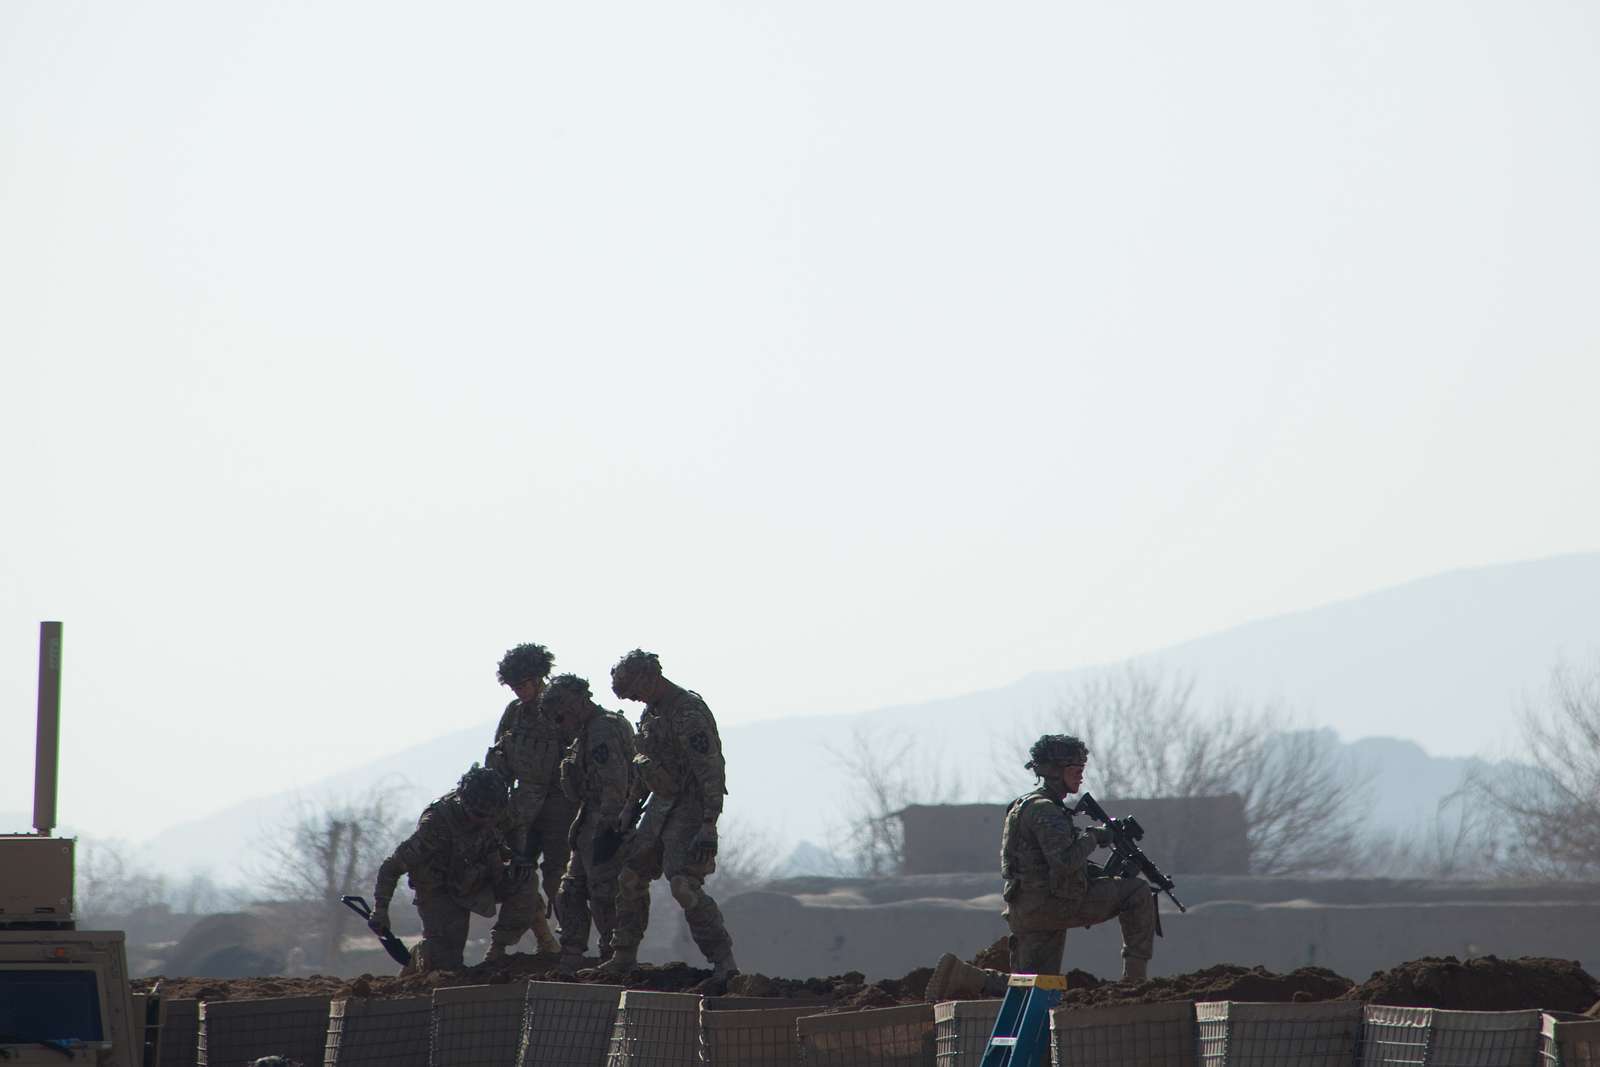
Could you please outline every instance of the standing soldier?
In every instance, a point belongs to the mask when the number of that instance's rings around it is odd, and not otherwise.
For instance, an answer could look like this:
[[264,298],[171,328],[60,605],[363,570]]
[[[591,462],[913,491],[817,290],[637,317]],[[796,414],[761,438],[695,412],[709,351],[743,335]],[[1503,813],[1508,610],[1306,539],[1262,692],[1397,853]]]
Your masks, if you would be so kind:
[[517,859],[507,864],[499,822],[507,803],[507,785],[499,772],[475,764],[461,778],[456,788],[425,808],[413,833],[380,866],[373,894],[374,906],[368,924],[375,932],[386,933],[390,927],[388,908],[401,873],[407,873],[422,924],[423,938],[414,950],[409,970],[415,972],[461,968],[471,913],[494,916],[497,902],[516,900],[523,885],[532,880],[532,864]]
[[[553,906],[568,856],[568,834],[574,808],[561,793],[557,775],[565,743],[559,726],[539,711],[538,702],[554,658],[541,644],[521,644],[508,651],[498,665],[498,679],[517,695],[503,713],[485,762],[514,783],[503,829],[514,851],[531,862],[539,861],[545,899]],[[539,899],[539,884],[531,880],[523,891],[526,898],[508,903],[492,931],[486,960],[501,958],[529,929],[531,916],[540,915],[542,921],[534,926],[539,952],[553,954],[560,949],[542,918],[546,913],[545,903]]]
[[650,796],[639,825],[628,843],[619,882],[612,958],[596,970],[603,975],[625,975],[637,965],[637,949],[647,924],[650,882],[664,874],[669,880],[672,895],[684,912],[692,938],[714,968],[710,983],[721,984],[737,972],[730,938],[716,902],[704,891],[704,881],[715,869],[717,822],[723,807],[725,767],[715,720],[702,698],[664,678],[657,655],[636,649],[623,657],[612,669],[612,689],[619,698],[646,702],[639,724],[635,765]]
[[588,681],[567,673],[553,678],[540,699],[541,710],[575,738],[560,766],[560,783],[568,798],[579,805],[570,835],[571,854],[559,894],[561,973],[575,973],[587,950],[591,913],[602,961],[611,957],[616,918],[617,884],[623,858],[618,847],[634,798],[634,729],[623,714],[607,710],[594,703]]

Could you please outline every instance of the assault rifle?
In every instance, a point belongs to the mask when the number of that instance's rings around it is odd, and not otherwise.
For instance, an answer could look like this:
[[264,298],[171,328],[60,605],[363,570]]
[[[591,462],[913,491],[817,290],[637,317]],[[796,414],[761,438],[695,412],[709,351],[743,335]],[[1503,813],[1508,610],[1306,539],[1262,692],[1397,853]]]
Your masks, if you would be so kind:
[[1074,810],[1102,824],[1110,834],[1113,857],[1103,866],[1107,876],[1114,877],[1140,874],[1151,884],[1153,893],[1164,892],[1183,913],[1187,909],[1175,893],[1175,882],[1155,865],[1137,844],[1146,833],[1133,816],[1116,819],[1111,818],[1089,792],[1083,792]]

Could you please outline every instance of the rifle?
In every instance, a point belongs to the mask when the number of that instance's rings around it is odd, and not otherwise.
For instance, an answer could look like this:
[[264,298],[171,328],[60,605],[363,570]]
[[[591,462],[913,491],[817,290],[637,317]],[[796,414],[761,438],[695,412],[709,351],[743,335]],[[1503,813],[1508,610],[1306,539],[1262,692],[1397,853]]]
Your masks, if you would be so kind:
[[[404,966],[410,965],[411,952],[400,939],[387,929],[377,934],[386,952],[397,962]],[[365,899],[359,896],[346,895],[341,897],[341,902],[366,920],[371,918],[371,910]]]
[[592,854],[593,864],[600,865],[612,859],[639,822],[647,797],[639,794],[624,809],[621,821],[621,828],[608,825],[600,828],[594,839]]
[[1111,836],[1112,858],[1103,866],[1107,876],[1116,877],[1140,873],[1152,885],[1152,893],[1165,892],[1182,913],[1187,908],[1175,894],[1175,882],[1155,865],[1137,844],[1146,833],[1133,816],[1116,819],[1111,818],[1089,792],[1083,792],[1073,813],[1081,813],[1102,824]]

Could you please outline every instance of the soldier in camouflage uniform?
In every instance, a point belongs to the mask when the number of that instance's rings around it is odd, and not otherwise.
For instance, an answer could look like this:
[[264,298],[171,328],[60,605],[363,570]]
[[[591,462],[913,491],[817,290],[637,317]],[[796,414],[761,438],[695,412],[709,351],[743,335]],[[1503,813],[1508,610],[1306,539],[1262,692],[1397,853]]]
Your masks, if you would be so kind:
[[604,709],[594,702],[587,680],[568,674],[552,679],[541,698],[540,709],[575,738],[560,766],[560,783],[569,800],[578,804],[578,814],[570,833],[571,856],[559,892],[561,973],[574,974],[587,950],[592,915],[602,961],[610,957],[616,921],[616,896],[623,855],[615,846],[603,860],[596,855],[596,840],[611,835],[613,847],[632,806],[637,778],[633,768],[635,748],[633,727],[624,715]]
[[702,698],[664,678],[657,655],[636,649],[623,657],[612,669],[612,689],[618,697],[647,703],[639,723],[635,761],[643,786],[651,792],[640,823],[627,843],[617,899],[617,922],[611,959],[596,970],[602,975],[626,975],[637,964],[637,947],[648,924],[649,883],[665,874],[673,896],[684,912],[693,940],[713,966],[712,984],[723,983],[737,971],[731,941],[718,905],[704,890],[704,881],[715,869],[717,822],[723,807],[725,767],[715,720]]
[[[1066,932],[1073,927],[1087,928],[1117,917],[1123,932],[1124,981],[1144,980],[1158,921],[1152,886],[1137,877],[1104,877],[1098,866],[1088,862],[1089,855],[1108,841],[1103,827],[1077,828],[1063,800],[1080,789],[1089,752],[1083,741],[1068,735],[1043,735],[1031,748],[1027,767],[1041,779],[1040,786],[1011,803],[1004,820],[1001,847],[1001,869],[1012,973],[1062,973]],[[947,953],[937,960],[925,994],[930,1001],[1003,993],[1006,975],[974,967]]]
[[538,703],[554,658],[541,644],[521,644],[507,652],[498,665],[498,679],[513,690],[517,698],[507,705],[485,762],[514,783],[503,829],[512,848],[530,861],[539,860],[545,900],[539,898],[539,883],[530,880],[519,900],[508,901],[492,931],[486,959],[501,958],[533,926],[540,953],[556,954],[560,948],[544,919],[547,899],[553,907],[570,850],[566,841],[575,809],[559,789],[558,770],[566,740],[557,724],[539,710]]
[[1005,818],[1001,848],[1001,871],[1004,881],[1005,917],[1010,927],[1011,970],[1015,973],[1061,973],[1067,928],[1088,927],[1117,918],[1123,931],[1124,979],[1144,979],[1157,926],[1156,904],[1150,884],[1136,877],[1105,878],[1087,857],[1109,841],[1108,832],[1098,826],[1079,831],[1063,798],[1080,790],[1089,751],[1082,741],[1067,735],[1044,735],[1032,746],[1027,767],[1042,780],[1036,789],[1012,802]]
[[368,925],[380,934],[390,929],[388,909],[400,875],[406,873],[422,923],[423,938],[413,951],[409,972],[422,973],[432,970],[461,968],[471,913],[494,916],[497,902],[517,898],[521,887],[532,880],[533,866],[527,862],[509,863],[499,823],[507,802],[507,786],[500,773],[476,764],[461,778],[457,788],[426,807],[416,829],[380,866],[373,894],[374,906]]

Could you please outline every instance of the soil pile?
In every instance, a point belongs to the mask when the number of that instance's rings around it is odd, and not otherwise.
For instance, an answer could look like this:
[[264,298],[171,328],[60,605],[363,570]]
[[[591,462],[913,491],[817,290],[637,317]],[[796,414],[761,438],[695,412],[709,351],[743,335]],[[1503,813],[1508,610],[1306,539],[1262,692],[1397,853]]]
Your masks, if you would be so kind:
[[1124,1004],[1150,1004],[1176,1000],[1213,1001],[1227,1000],[1283,1003],[1335,1000],[1353,988],[1353,981],[1325,968],[1307,967],[1280,975],[1258,966],[1249,968],[1233,965],[1219,965],[1191,973],[1157,978],[1135,983],[1100,982],[1092,976],[1077,972],[1068,975],[1068,988],[1062,1003],[1068,1008]]
[[1461,961],[1453,957],[1419,959],[1375,974],[1344,997],[1374,1004],[1466,1010],[1497,1011],[1535,1009],[1580,1013],[1594,1006],[1600,995],[1600,984],[1575,961],[1535,957],[1508,959],[1487,956]]

